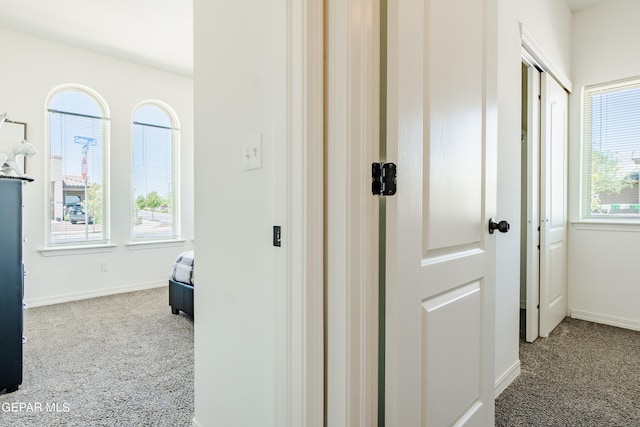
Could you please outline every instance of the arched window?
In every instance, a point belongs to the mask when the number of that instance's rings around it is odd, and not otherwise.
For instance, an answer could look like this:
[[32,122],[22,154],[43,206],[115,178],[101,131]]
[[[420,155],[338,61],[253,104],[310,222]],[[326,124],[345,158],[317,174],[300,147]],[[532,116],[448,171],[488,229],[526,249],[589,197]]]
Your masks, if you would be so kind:
[[108,179],[109,113],[105,102],[93,90],[75,85],[66,85],[53,90],[48,99],[48,163],[50,182],[48,188],[49,205],[47,226],[48,246],[97,244],[109,242],[108,199]]
[[141,104],[134,110],[132,134],[132,188],[133,216],[132,241],[165,240],[178,239],[180,234],[179,225],[178,156],[179,127],[176,116],[167,106],[157,102],[148,101]]

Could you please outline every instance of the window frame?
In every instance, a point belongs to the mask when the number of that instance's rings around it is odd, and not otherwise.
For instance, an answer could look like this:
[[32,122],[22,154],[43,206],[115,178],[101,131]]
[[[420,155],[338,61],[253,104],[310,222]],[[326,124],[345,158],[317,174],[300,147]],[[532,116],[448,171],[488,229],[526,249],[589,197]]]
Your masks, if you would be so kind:
[[586,225],[591,224],[596,227],[600,224],[612,224],[616,227],[628,227],[640,225],[640,212],[636,214],[629,213],[616,215],[606,214],[595,214],[591,213],[592,183],[592,140],[591,131],[592,125],[589,121],[594,113],[588,113],[587,106],[593,94],[604,93],[626,88],[633,89],[640,89],[640,75],[630,78],[606,82],[583,87],[580,106],[580,139],[581,143],[580,160],[580,181],[579,222]]
[[[181,128],[179,119],[176,113],[167,103],[158,100],[148,99],[136,104],[132,111],[130,123],[131,129],[130,143],[131,173],[131,177],[130,200],[131,204],[130,215],[130,241],[128,245],[130,249],[142,246],[154,247],[164,243],[171,244],[185,241],[181,236],[181,180],[180,182],[181,170],[180,150],[181,142]],[[136,211],[134,180],[135,167],[134,160],[134,147],[135,127],[138,122],[135,119],[136,113],[142,108],[149,106],[154,107],[161,110],[165,113],[171,124],[172,146],[172,162],[173,198],[172,202],[173,226],[173,236],[160,236],[138,237],[135,235]]]
[[[108,104],[98,92],[87,86],[72,83],[60,85],[51,90],[47,96],[44,110],[46,139],[45,148],[45,175],[47,179],[45,187],[45,204],[46,208],[44,212],[45,222],[45,231],[44,248],[41,253],[49,252],[53,253],[58,252],[72,251],[94,248],[112,248],[111,240],[110,197],[110,178],[111,116]],[[66,92],[78,92],[93,100],[102,113],[99,119],[103,121],[102,132],[102,221],[102,238],[98,240],[82,240],[56,243],[52,241],[51,216],[50,202],[52,197],[51,175],[52,171],[51,158],[51,136],[50,113],[57,110],[50,108],[54,98]],[[74,113],[70,111],[62,113]],[[74,112],[79,115],[83,113]]]

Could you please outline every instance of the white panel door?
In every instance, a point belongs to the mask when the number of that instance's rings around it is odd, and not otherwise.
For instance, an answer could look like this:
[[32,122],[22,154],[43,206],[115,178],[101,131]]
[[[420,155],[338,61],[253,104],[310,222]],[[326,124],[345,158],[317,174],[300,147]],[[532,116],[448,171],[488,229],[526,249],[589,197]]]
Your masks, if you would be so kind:
[[547,73],[542,73],[541,82],[542,111],[541,116],[541,184],[540,271],[540,336],[545,337],[567,316],[567,182],[567,140],[568,136],[567,125],[568,93]]
[[527,342],[532,342],[539,337],[539,317],[540,283],[539,277],[540,267],[540,231],[540,106],[540,86],[541,72],[536,68],[530,65],[527,70],[527,166],[526,175],[527,179],[526,210],[527,217],[526,258],[526,332],[525,338]]
[[501,233],[489,234],[487,224],[495,209],[496,173],[496,51],[497,3],[493,0],[404,0],[389,3],[388,84],[388,140],[387,159],[398,164],[398,194],[387,200],[387,255],[385,411],[386,426],[493,426],[494,412],[494,367],[495,240]]

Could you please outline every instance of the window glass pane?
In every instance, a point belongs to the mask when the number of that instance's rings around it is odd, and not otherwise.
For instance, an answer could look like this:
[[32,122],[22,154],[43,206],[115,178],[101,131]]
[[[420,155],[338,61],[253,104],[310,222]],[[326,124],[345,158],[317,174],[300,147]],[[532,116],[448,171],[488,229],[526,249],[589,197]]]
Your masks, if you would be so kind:
[[630,82],[623,85],[608,86],[585,90],[584,125],[583,204],[583,217],[636,218],[640,217],[640,191],[638,183],[640,168],[640,82]]
[[[51,100],[49,114],[49,164],[50,168],[49,209],[50,226],[49,231],[49,245],[95,243],[107,241],[104,199],[105,183],[105,139],[108,121],[100,117],[101,109],[91,97],[77,92],[63,92]],[[54,106],[65,109],[66,111],[57,110]]]
[[178,237],[175,181],[175,161],[174,157],[176,130],[171,127],[171,120],[167,113],[159,107],[151,105],[145,105],[137,110],[134,116],[132,137],[133,193],[133,240],[144,240],[173,239]]
[[73,90],[69,90],[56,95],[51,101],[49,107],[50,110],[54,110],[68,112],[74,112],[97,117],[101,117],[103,113],[99,105],[90,97],[84,93]]
[[172,128],[172,124],[169,116],[163,110],[158,107],[154,105],[145,105],[138,108],[135,113],[134,118],[134,122],[168,128]]

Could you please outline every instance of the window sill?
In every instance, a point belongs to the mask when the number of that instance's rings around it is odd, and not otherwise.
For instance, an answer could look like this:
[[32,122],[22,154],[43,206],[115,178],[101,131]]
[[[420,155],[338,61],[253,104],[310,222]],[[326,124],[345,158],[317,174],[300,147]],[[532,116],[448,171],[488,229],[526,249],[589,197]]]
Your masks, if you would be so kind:
[[187,240],[181,239],[174,240],[165,240],[149,241],[131,242],[127,243],[128,250],[136,250],[155,249],[160,248],[171,247],[184,246]]
[[111,244],[104,244],[100,245],[72,246],[55,247],[38,250],[41,255],[46,257],[57,256],[63,256],[84,254],[97,253],[112,252],[116,246]]
[[602,220],[588,220],[572,221],[571,223],[574,228],[578,230],[603,231],[624,232],[640,232],[640,220],[627,219],[613,220],[604,219]]

